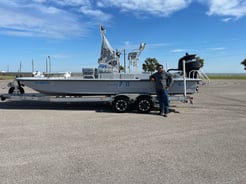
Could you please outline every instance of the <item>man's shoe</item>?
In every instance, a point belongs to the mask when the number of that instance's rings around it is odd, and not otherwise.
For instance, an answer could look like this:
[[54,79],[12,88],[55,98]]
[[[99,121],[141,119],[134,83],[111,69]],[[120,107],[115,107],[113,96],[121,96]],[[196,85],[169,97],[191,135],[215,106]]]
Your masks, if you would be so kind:
[[163,114],[164,117],[168,117],[167,114]]

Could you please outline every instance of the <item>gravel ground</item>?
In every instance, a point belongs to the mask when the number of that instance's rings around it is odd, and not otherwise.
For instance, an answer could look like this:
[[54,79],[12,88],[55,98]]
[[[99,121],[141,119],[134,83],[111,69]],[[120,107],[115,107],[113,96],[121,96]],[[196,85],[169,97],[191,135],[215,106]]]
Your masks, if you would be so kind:
[[[114,113],[109,106],[95,103],[89,104],[67,103],[23,102],[14,102],[8,101],[0,102],[0,184],[24,183],[47,184],[63,183],[108,184],[126,183],[143,184],[169,183],[178,184],[216,184],[246,184],[246,117],[245,113],[246,105],[246,80],[212,80],[208,86],[202,86],[198,94],[194,94],[194,104],[185,104],[177,102],[171,104],[171,108],[180,113],[172,113],[166,118],[157,115],[157,110],[149,114],[127,113]],[[4,88],[8,81],[0,81],[0,93],[6,93],[8,89]]]

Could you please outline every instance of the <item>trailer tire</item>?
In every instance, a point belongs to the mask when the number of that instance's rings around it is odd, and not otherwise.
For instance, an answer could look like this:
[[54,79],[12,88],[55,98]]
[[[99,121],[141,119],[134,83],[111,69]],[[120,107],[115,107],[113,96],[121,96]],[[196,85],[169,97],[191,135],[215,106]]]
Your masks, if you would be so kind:
[[[14,87],[10,87],[8,92],[9,94],[13,94],[15,92],[16,88]],[[17,93],[24,94],[25,92],[23,88],[22,87],[18,87],[18,89]]]
[[123,113],[128,111],[130,106],[130,103],[128,98],[124,97],[117,97],[113,102],[112,104],[115,112]]
[[7,99],[5,97],[1,95],[1,101],[5,101]]
[[13,94],[15,90],[15,87],[10,87],[8,92],[9,94]]
[[20,94],[24,94],[25,93],[24,88],[20,87],[18,87],[19,92]]
[[151,99],[149,98],[141,98],[137,100],[136,105],[137,109],[139,113],[148,113],[152,110],[153,106],[153,103]]

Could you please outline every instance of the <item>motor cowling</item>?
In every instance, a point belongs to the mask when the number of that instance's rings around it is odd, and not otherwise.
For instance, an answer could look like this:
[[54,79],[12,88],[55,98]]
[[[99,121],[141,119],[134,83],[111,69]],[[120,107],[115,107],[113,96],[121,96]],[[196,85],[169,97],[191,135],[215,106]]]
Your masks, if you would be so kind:
[[185,69],[186,75],[187,77],[191,74],[189,73],[195,70],[199,70],[201,68],[201,64],[198,59],[197,60],[196,54],[191,54],[191,55],[187,53],[186,54],[186,55],[179,59],[178,66],[178,70],[182,70],[183,72],[183,61],[185,61]]

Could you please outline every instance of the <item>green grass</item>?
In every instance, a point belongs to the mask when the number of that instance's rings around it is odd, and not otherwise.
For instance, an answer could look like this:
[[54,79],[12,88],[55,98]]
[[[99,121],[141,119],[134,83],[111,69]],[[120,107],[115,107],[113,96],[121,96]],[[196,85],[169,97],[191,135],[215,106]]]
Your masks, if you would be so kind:
[[246,73],[245,75],[241,74],[237,74],[239,75],[235,74],[236,75],[231,74],[226,74],[218,75],[214,74],[212,75],[208,75],[209,79],[212,79],[210,80],[214,79],[229,80],[246,80]]
[[2,75],[4,76],[0,76],[0,80],[10,80],[15,78],[15,76]]

